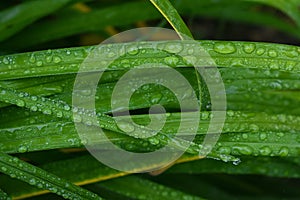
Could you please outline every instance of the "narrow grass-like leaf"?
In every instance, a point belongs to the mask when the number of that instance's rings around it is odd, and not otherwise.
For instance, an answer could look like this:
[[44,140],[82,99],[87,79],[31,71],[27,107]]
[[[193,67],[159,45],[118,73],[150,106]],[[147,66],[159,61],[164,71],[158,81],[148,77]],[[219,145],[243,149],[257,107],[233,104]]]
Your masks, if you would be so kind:
[[[171,53],[149,50],[149,45],[147,42],[139,44],[141,48],[145,48],[145,52],[140,52],[139,56],[133,57],[126,54],[121,54],[119,58],[118,50],[123,48],[127,49],[132,44],[128,43],[124,44],[113,44],[109,46],[91,47],[86,47],[63,49],[54,50],[50,53],[54,56],[60,57],[47,63],[48,51],[43,51],[32,53],[26,53],[7,56],[1,56],[2,63],[0,63],[0,80],[15,79],[19,78],[43,76],[56,74],[57,75],[62,74],[77,73],[80,65],[90,52],[98,48],[107,48],[111,51],[116,53],[115,61],[113,66],[106,70],[122,70],[147,63],[160,63],[169,65],[165,58],[171,56]],[[217,66],[231,68],[256,68],[265,70],[265,75],[269,74],[269,70],[285,71],[295,73],[300,72],[299,56],[298,47],[294,46],[264,43],[242,42],[204,41],[199,41],[199,45],[212,57]],[[187,56],[186,59],[191,59],[188,54],[189,46],[189,41],[177,41],[178,45],[183,45],[182,55]],[[190,65],[187,61],[178,57],[176,67],[185,67]],[[151,42],[151,45],[166,45],[170,43],[168,40],[163,42]],[[95,71],[99,71],[97,66],[91,65],[88,70]],[[125,59],[129,66],[122,65]],[[202,57],[199,54],[199,59]],[[23,72],[26,68],[26,73]],[[129,63],[136,63],[131,65]]]
[[238,174],[258,174],[273,177],[279,177],[298,178],[300,177],[299,168],[299,159],[291,157],[292,158],[268,157],[250,157],[241,157],[241,161],[238,165],[234,165],[230,163],[219,162],[215,160],[207,159],[179,164],[174,166],[167,171],[167,173],[185,173],[192,174],[215,173]]
[[47,0],[43,1],[29,1],[7,9],[0,12],[0,41],[2,41],[14,34],[28,25],[32,23],[40,18],[49,14],[71,2],[73,1],[71,0],[64,0],[58,1]]
[[10,156],[4,153],[0,152],[0,171],[5,174],[9,175],[10,177],[19,179],[32,185],[45,189],[62,196],[67,199],[100,199],[100,197],[86,190],[72,184],[54,175],[32,165],[18,159],[18,158]]
[[167,187],[162,184],[159,184],[149,180],[135,176],[125,176],[127,177],[122,177],[114,179],[101,182],[96,184],[99,188],[104,188],[112,192],[116,193],[121,194],[132,199],[142,199],[163,200],[163,199],[167,200],[171,198],[191,200],[198,200],[202,199],[202,198],[189,194],[185,193],[173,188]]
[[297,0],[278,0],[274,1],[270,0],[245,0],[248,1],[252,1],[261,3],[272,6],[280,10],[292,18],[296,23],[299,28],[300,26],[300,18],[299,9],[300,2]]
[[11,198],[6,194],[8,193],[6,193],[2,190],[0,188],[0,199],[7,200],[11,200]]
[[[8,42],[2,42],[0,48],[3,52],[14,50],[25,50],[29,47],[53,40],[81,33],[103,30],[107,25],[118,26],[126,24],[132,24],[138,20],[148,20],[159,19],[160,15],[148,2],[130,2],[120,5],[113,6],[106,8],[96,8],[88,13],[72,13],[57,15],[56,19],[46,20],[39,23],[33,24],[19,33]],[[300,37],[298,29],[282,20],[282,19],[275,15],[267,13],[261,13],[254,9],[255,5],[249,4],[249,2],[233,1],[223,1],[219,2],[211,1],[198,1],[189,0],[185,1],[177,1],[175,6],[179,13],[183,15],[190,16],[188,15],[211,17],[219,19],[226,19],[231,21],[235,21],[270,27],[283,31],[296,36],[296,37]],[[126,12],[130,8],[130,13]],[[144,12],[139,12],[142,8]],[[104,20],[94,20],[99,18]],[[118,20],[121,18],[123,19],[122,21]]]
[[181,39],[187,39],[186,36],[192,38],[194,38],[193,37],[190,31],[181,18],[177,11],[168,0],[150,0],[153,5],[157,8],[164,17],[170,24],[179,35]]

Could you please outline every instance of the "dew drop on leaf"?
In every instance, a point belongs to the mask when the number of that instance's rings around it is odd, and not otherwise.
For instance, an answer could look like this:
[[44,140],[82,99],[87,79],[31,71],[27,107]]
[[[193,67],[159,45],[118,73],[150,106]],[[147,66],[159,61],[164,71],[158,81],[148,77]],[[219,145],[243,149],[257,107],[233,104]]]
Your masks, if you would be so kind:
[[53,58],[53,62],[57,64],[61,62],[63,60],[58,56],[54,56]]
[[259,153],[264,156],[267,156],[271,154],[272,152],[271,148],[267,146],[265,146],[259,149]]
[[25,106],[25,102],[22,100],[18,100],[20,99],[16,100],[16,105],[20,107],[24,107]]
[[265,53],[265,49],[261,48],[258,48],[256,52],[256,54],[260,56],[264,54]]
[[179,61],[179,59],[175,56],[169,56],[164,58],[164,62],[169,66],[175,67]]
[[278,154],[280,156],[285,157],[289,154],[289,150],[288,147],[281,147]]
[[268,56],[271,57],[277,57],[278,55],[278,53],[274,50],[269,50],[268,52]]
[[43,62],[41,61],[37,61],[36,63],[36,67],[37,66],[39,67],[43,65]]
[[181,52],[183,49],[183,47],[181,43],[178,43],[170,42],[166,44],[165,49],[167,51],[171,53],[175,53],[174,54]]
[[20,153],[24,153],[27,152],[28,148],[26,147],[28,146],[22,145],[18,148],[18,152]]
[[133,132],[135,129],[135,128],[131,123],[125,122],[121,122],[121,120],[118,124],[118,127],[123,131],[127,133]]
[[251,43],[247,44],[246,43],[243,47],[244,52],[249,54],[253,52],[255,50],[256,46],[255,44]]
[[223,54],[230,54],[235,52],[236,50],[236,48],[234,44],[230,42],[216,42],[213,48],[215,52]]

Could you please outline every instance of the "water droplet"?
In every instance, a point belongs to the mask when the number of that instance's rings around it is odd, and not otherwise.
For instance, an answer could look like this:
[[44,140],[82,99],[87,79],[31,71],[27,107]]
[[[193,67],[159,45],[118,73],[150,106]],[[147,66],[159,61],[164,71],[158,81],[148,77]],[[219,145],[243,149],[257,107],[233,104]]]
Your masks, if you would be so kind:
[[44,111],[43,109],[43,114],[50,115],[52,114],[52,111],[49,109],[45,109]]
[[38,107],[36,106],[32,106],[31,105],[30,110],[36,112],[38,109]]
[[36,59],[34,55],[35,54],[32,54],[29,59],[29,62],[34,63],[35,63]]
[[227,114],[229,117],[233,117],[234,116],[234,112],[231,110],[229,110],[228,109]]
[[242,137],[243,139],[247,139],[248,138],[248,134],[244,133],[243,132]]
[[56,114],[57,117],[59,118],[63,117],[63,113],[60,111],[59,110]]
[[28,149],[27,146],[21,145],[18,149],[19,154],[20,153],[24,153],[27,152]]
[[155,138],[150,138],[149,141],[152,145],[158,145],[160,143],[159,139]]
[[298,52],[294,50],[290,50],[292,51],[287,51],[286,50],[285,55],[291,58],[297,57],[298,56]]
[[229,155],[231,152],[231,148],[226,146],[223,146],[218,148],[218,152],[221,154],[224,154]]
[[255,50],[256,46],[255,44],[251,43],[249,44],[245,44],[243,47],[244,52],[249,54],[253,52]]
[[36,67],[37,66],[39,67],[43,65],[43,62],[41,61],[37,61],[36,63]]
[[181,52],[183,49],[183,48],[182,44],[178,42],[177,43],[169,42],[171,43],[167,43],[164,50],[168,51],[168,52],[176,54],[177,53]]
[[230,54],[235,52],[236,50],[236,48],[234,44],[230,42],[216,42],[214,46],[214,51],[215,51],[222,54]]
[[256,54],[260,56],[264,54],[265,53],[265,49],[261,48],[258,48],[256,52]]
[[1,167],[1,171],[4,172],[8,171],[7,170],[7,168],[5,167]]
[[197,58],[194,56],[183,56],[184,62],[189,65],[195,65],[197,61]]
[[33,178],[32,177],[29,181],[29,184],[32,185],[36,185],[36,180]]
[[135,129],[135,128],[131,123],[125,122],[126,123],[122,122],[120,122],[117,124],[119,128],[123,131],[127,133],[130,133],[134,131]]
[[64,105],[64,110],[69,111],[71,109],[69,105]]
[[279,151],[278,155],[284,157],[288,155],[289,153],[289,149],[286,147],[281,147]]
[[84,96],[88,96],[91,95],[92,91],[89,89],[82,89],[84,90],[80,90],[79,93]]
[[269,50],[268,52],[268,56],[271,57],[277,57],[278,55],[276,51],[274,50]]
[[9,64],[9,61],[7,57],[4,57],[3,60],[4,65],[5,64]]
[[55,62],[56,64],[61,62],[63,60],[58,56],[57,56],[53,57],[54,64]]
[[46,58],[46,62],[49,63],[52,61],[52,56],[47,56]]
[[205,112],[201,112],[201,118],[202,120],[206,120],[209,119],[210,115],[210,114],[211,113],[207,112],[203,111]]
[[281,138],[282,137],[285,135],[283,132],[279,132],[275,134],[277,135],[277,136]]
[[162,98],[162,94],[158,93],[151,95],[151,103],[154,104],[158,104]]
[[22,100],[16,100],[16,105],[20,107],[24,107],[25,106],[25,102]]
[[245,145],[237,145],[239,146],[234,146],[233,149],[239,151],[237,152],[243,155],[251,155],[253,153],[253,149],[249,146]]
[[265,147],[261,147],[259,150],[259,153],[264,156],[267,156],[271,154],[272,152],[271,148],[267,146],[263,146]]
[[179,59],[175,56],[167,56],[169,57],[165,57],[164,60],[165,63],[170,66],[176,66],[179,61]]
[[255,124],[251,124],[249,127],[250,130],[255,132],[259,131],[259,127]]
[[127,49],[127,53],[130,55],[137,55],[139,53],[139,49],[134,46],[132,46]]
[[260,133],[259,137],[261,141],[262,140],[265,140],[267,138],[267,134],[265,133]]
[[31,96],[31,98],[33,101],[37,101],[38,97],[37,99],[37,96]]
[[80,115],[74,115],[73,118],[74,122],[79,123],[83,120],[82,119]]

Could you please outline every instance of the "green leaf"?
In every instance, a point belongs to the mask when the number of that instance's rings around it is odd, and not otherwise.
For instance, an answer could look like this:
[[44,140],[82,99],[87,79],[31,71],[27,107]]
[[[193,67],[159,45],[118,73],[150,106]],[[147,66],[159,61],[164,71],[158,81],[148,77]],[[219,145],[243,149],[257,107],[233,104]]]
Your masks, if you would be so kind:
[[18,159],[18,158],[10,156],[4,153],[0,152],[0,171],[5,174],[9,175],[10,177],[15,178],[28,183],[37,187],[45,189],[62,196],[67,199],[101,199],[94,194],[93,193],[79,187],[54,175],[32,165]]
[[59,9],[72,1],[73,0],[66,0],[56,1],[48,0],[40,1],[36,0],[34,1],[29,1],[7,9],[0,12],[0,41],[4,40],[40,18],[49,14]]

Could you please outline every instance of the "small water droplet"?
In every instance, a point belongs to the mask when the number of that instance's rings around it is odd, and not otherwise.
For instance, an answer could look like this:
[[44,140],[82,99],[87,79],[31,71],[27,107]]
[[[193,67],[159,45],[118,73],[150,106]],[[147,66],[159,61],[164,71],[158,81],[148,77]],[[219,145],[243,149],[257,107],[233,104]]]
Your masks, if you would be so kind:
[[33,178],[32,177],[29,181],[29,184],[32,185],[36,185],[36,180]]
[[9,64],[9,59],[6,57],[3,58],[3,63],[5,64]]
[[218,52],[216,53],[226,54],[230,54],[235,52],[236,50],[236,48],[234,44],[230,42],[216,42],[214,46],[214,51]]
[[32,54],[29,59],[29,62],[34,63],[36,62],[36,58],[35,58],[34,54]]
[[229,117],[233,117],[234,116],[234,112],[231,110],[229,110],[228,109],[227,114]]
[[37,101],[38,97],[37,99],[37,96],[31,96],[31,98],[33,101]]
[[59,110],[56,114],[56,115],[58,118],[62,118],[63,117],[63,113],[60,111]]
[[37,61],[36,63],[36,67],[37,66],[39,67],[43,65],[43,62],[41,61]]
[[221,154],[224,154],[229,155],[231,152],[231,148],[226,146],[222,146],[218,148],[218,152]]
[[27,146],[21,145],[20,147],[19,145],[18,151],[19,153],[23,153],[27,152],[28,149]]
[[267,138],[267,134],[265,133],[260,133],[259,137],[261,141],[262,140],[265,140]]
[[274,50],[269,50],[268,52],[268,56],[271,57],[277,57],[278,55],[278,53]]
[[255,50],[256,46],[255,44],[251,43],[249,44],[245,44],[243,47],[244,52],[249,54],[253,52]]
[[127,53],[130,55],[137,55],[139,53],[139,49],[134,46],[131,46],[133,47],[129,47],[127,50]]
[[74,115],[73,118],[74,122],[79,123],[83,120],[82,119],[80,115]]
[[119,128],[123,131],[127,133],[130,133],[134,131],[135,129],[135,128],[131,123],[125,122],[126,123],[122,122],[120,122],[117,124]]
[[267,146],[263,146],[265,147],[261,147],[259,150],[259,153],[264,156],[267,156],[271,154],[272,152],[271,148]]
[[162,97],[162,94],[158,93],[151,95],[151,103],[153,104],[157,104],[161,101]]
[[18,100],[20,99],[16,100],[16,105],[20,107],[24,107],[25,106],[25,102],[22,100]]
[[7,170],[7,168],[5,167],[1,167],[1,171],[4,172],[8,171]]
[[161,142],[156,138],[150,138],[149,141],[152,145],[157,145]]
[[36,106],[32,106],[31,105],[30,110],[36,112],[38,109],[38,107]]
[[46,62],[49,63],[52,61],[52,56],[47,56],[46,58]]
[[174,66],[175,67],[179,61],[179,59],[175,56],[167,56],[169,57],[165,57],[164,60],[165,63],[170,66]]
[[71,109],[69,105],[64,105],[64,110],[69,111]]
[[53,59],[54,63],[56,63],[56,64],[61,62],[63,60],[58,56],[54,56]]
[[201,112],[201,118],[202,120],[206,120],[209,119],[210,115],[210,114],[211,113],[207,112],[203,111],[205,112]]
[[251,124],[249,127],[250,130],[255,132],[259,131],[259,127],[255,124]]
[[289,153],[289,149],[286,147],[281,147],[279,151],[278,155],[284,157],[288,155]]
[[52,111],[49,109],[45,109],[44,111],[43,109],[43,114],[50,115],[52,114]]
[[243,132],[242,137],[243,139],[247,139],[248,138],[248,134],[244,133]]
[[183,49],[183,47],[181,43],[177,42],[178,43],[171,42],[169,43],[167,43],[164,50],[168,51],[168,52],[176,54],[177,53],[181,52]]
[[261,48],[258,48],[256,52],[256,54],[260,56],[264,54],[265,53],[265,49]]
[[238,151],[239,154],[246,155],[251,155],[253,153],[253,149],[249,146],[245,145],[236,145],[238,146],[234,146],[233,149]]
[[298,56],[298,52],[295,50],[290,50],[292,51],[287,51],[286,50],[285,55],[291,58],[297,57]]

